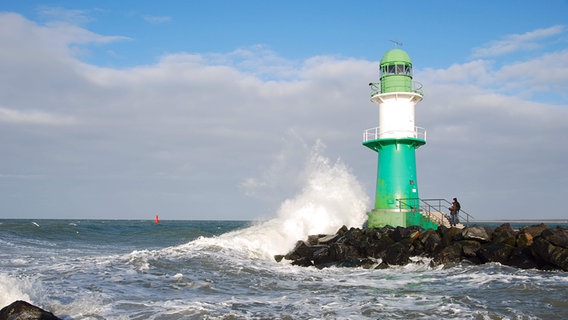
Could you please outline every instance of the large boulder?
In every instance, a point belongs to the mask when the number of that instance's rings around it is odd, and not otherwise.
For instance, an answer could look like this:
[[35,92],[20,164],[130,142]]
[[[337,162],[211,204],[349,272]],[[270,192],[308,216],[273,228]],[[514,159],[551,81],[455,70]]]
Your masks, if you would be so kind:
[[513,246],[503,243],[498,242],[494,242],[484,246],[478,250],[478,256],[481,258],[482,262],[498,262],[502,264],[507,264],[513,252],[514,248]]
[[474,226],[470,227],[467,227],[462,230],[461,234],[464,240],[475,240],[483,242],[490,242],[492,233],[490,229],[486,227],[482,226]]
[[326,245],[332,243],[336,241],[340,238],[340,236],[337,232],[336,234],[328,235],[318,238],[318,244],[322,245]]
[[532,269],[539,268],[539,264],[531,253],[529,248],[525,248],[515,247],[507,263],[507,265],[523,269]]
[[350,245],[357,247],[365,247],[367,243],[367,237],[363,230],[358,228],[352,228],[347,232],[346,232],[344,236],[344,240],[345,244]]
[[440,265],[444,265],[449,266],[458,263],[462,260],[462,253],[461,255],[462,248],[458,243],[454,243],[445,247],[435,254],[433,258],[430,263],[432,267]]
[[293,260],[291,264],[293,265],[305,267],[313,266],[313,264],[312,260],[306,257],[300,257],[298,258]]
[[391,235],[391,237],[395,242],[399,242],[403,239],[408,237],[410,233],[411,232],[409,228],[398,226],[393,231]]
[[521,248],[528,248],[532,246],[533,242],[533,238],[532,234],[522,231],[517,234],[516,241],[517,246]]
[[542,223],[541,224],[523,227],[520,230],[520,232],[528,233],[529,234],[534,238],[541,235],[541,233],[545,230],[550,228],[546,225]]
[[440,234],[442,242],[441,245],[444,247],[451,245],[454,241],[463,239],[462,238],[462,229],[460,229],[456,227],[447,228],[441,225],[438,229],[438,233]]
[[492,236],[492,242],[497,242],[506,244],[511,246],[515,246],[516,244],[516,233],[508,222],[498,227],[493,231]]
[[423,245],[425,252],[430,255],[434,254],[437,250],[442,245],[442,241],[440,236],[437,232],[432,229],[428,229],[420,235],[419,240]]
[[316,267],[321,268],[333,265],[335,261],[334,260],[330,253],[330,248],[328,245],[327,247],[323,247],[320,249],[314,252],[313,257],[313,263]]
[[405,245],[399,242],[396,242],[387,248],[385,256],[383,260],[390,265],[404,265],[410,263],[410,255],[409,248]]
[[291,260],[295,260],[301,258],[305,258],[312,259],[314,252],[320,249],[321,249],[322,246],[316,245],[310,245],[309,242],[305,241],[298,241],[295,246],[293,250],[288,254],[287,254],[285,258]]
[[556,229],[548,229],[544,231],[541,233],[541,237],[545,239],[547,241],[556,246],[564,248],[568,248],[568,230],[563,229],[559,228],[554,228]]
[[329,253],[334,261],[342,262],[352,258],[364,258],[359,253],[356,247],[350,245],[338,243],[333,243],[329,248]]
[[0,310],[0,320],[61,320],[52,313],[44,310],[25,301],[18,300]]
[[469,259],[473,258],[477,256],[477,252],[481,249],[481,243],[477,241],[471,240],[463,240],[458,243],[461,245],[462,253],[463,256]]
[[374,231],[370,239],[369,243],[364,249],[364,253],[369,257],[377,259],[383,259],[386,253],[388,247],[396,242],[389,236],[389,232],[383,229],[384,230],[377,229],[373,229]]
[[568,272],[568,237],[567,230],[557,228],[555,229],[549,229],[541,231],[541,236],[535,238],[531,249],[533,256],[540,258],[546,263]]

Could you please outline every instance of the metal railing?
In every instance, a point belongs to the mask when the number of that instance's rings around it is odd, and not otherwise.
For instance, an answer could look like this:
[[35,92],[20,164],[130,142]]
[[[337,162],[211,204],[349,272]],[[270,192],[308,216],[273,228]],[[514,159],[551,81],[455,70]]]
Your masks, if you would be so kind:
[[363,142],[385,138],[413,138],[420,139],[426,141],[426,130],[421,127],[414,127],[414,131],[408,130],[400,130],[380,131],[380,127],[374,127],[376,128],[371,128],[364,131],[363,136]]
[[[441,213],[447,216],[445,212],[449,212],[449,208],[453,205],[451,202],[445,199],[431,199],[409,198],[402,198],[397,200],[400,210],[418,210],[429,218],[431,218],[434,213]],[[458,213],[458,218],[461,223],[467,226],[474,217],[462,209],[460,209]]]
[[[383,93],[381,87],[381,82],[370,82],[369,85],[371,89],[370,94],[371,97],[375,96],[375,95]],[[421,95],[424,95],[423,90],[423,86],[420,82],[416,81],[412,81],[411,84],[411,92],[417,93]],[[400,92],[404,92],[406,91],[402,91]]]

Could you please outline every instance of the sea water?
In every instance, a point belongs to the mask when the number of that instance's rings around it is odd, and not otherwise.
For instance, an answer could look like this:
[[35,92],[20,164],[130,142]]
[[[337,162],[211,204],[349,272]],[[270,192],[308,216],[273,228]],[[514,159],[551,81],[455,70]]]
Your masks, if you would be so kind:
[[428,267],[428,259],[415,259],[414,263],[381,270],[353,268],[335,268],[319,269],[292,266],[288,261],[276,262],[272,255],[286,253],[296,242],[310,234],[334,232],[343,225],[360,227],[364,221],[368,199],[355,179],[341,163],[315,158],[304,187],[296,196],[285,201],[273,218],[263,221],[162,221],[158,223],[148,220],[0,220],[0,308],[20,298],[50,311],[64,319],[500,319],[568,319],[568,272],[557,271],[523,270],[495,264]]

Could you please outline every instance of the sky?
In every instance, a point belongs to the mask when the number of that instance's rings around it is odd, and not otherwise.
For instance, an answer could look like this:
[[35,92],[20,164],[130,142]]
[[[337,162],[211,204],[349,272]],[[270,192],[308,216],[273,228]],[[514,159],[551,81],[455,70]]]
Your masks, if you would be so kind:
[[361,145],[363,130],[378,126],[378,107],[369,101],[369,82],[378,81],[378,61],[398,41],[413,60],[414,79],[424,85],[424,99],[416,107],[416,125],[427,129],[427,144],[417,150],[418,185],[421,198],[459,198],[463,209],[478,219],[568,219],[563,203],[568,192],[568,1],[451,1],[409,1],[396,5],[391,1],[85,1],[0,1],[0,218],[148,219],[159,213],[161,219],[222,219],[251,220],[272,217],[284,201],[305,188],[306,162],[314,152],[345,166],[371,198],[374,194],[378,155]]

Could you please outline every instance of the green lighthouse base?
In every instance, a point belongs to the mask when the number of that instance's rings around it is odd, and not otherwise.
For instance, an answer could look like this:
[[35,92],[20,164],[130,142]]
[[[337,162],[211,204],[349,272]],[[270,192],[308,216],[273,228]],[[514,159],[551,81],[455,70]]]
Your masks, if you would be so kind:
[[426,217],[422,213],[418,211],[390,209],[374,209],[368,213],[367,227],[372,228],[380,228],[388,225],[393,227],[402,226],[400,227],[419,226],[425,229],[437,229],[439,225]]

